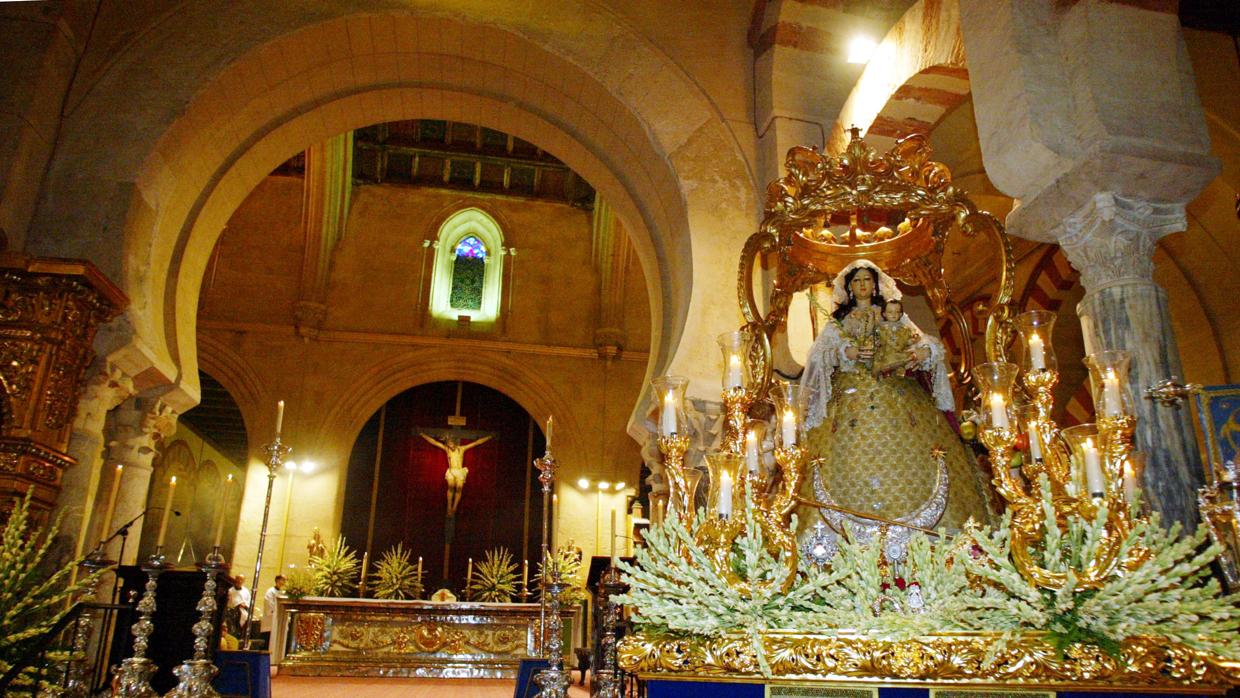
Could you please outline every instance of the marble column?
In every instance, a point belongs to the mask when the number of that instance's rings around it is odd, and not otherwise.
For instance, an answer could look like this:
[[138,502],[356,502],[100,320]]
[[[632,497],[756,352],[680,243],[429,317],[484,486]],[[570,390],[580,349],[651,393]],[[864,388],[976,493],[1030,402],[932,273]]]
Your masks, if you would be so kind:
[[[112,521],[100,525],[113,530],[141,513],[146,508],[154,459],[163,440],[175,432],[177,412],[159,398],[132,397],[109,413],[107,421],[108,461],[124,464],[120,493]],[[142,529],[140,520],[130,530],[123,556],[117,557],[120,553],[120,540],[113,541],[107,549],[108,555],[124,564],[133,564],[137,559]]]
[[1183,378],[1180,356],[1171,325],[1165,291],[1153,281],[1153,251],[1160,236],[1186,229],[1185,208],[1183,204],[1157,204],[1102,192],[1064,220],[1056,235],[1071,264],[1079,271],[1086,293],[1078,307],[1087,354],[1110,349],[1123,349],[1133,354],[1130,382],[1139,413],[1135,448],[1149,455],[1143,482],[1147,500],[1169,526],[1175,520],[1192,529],[1197,521],[1196,490],[1202,485],[1203,473],[1188,406],[1168,407],[1143,397],[1146,388],[1167,377]]
[[111,481],[102,482],[105,441],[104,431],[106,418],[109,412],[134,394],[133,379],[105,359],[98,359],[89,370],[73,423],[67,453],[76,460],[76,464],[64,473],[56,508],[65,512],[61,532],[73,538],[73,558],[78,558],[89,552],[103,533],[106,524],[98,521],[103,513],[95,511],[101,488],[105,499],[111,486]]

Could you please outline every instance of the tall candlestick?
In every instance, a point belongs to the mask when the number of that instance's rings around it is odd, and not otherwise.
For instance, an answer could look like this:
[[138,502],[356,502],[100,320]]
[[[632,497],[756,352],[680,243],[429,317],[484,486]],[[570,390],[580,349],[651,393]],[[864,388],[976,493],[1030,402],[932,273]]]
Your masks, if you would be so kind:
[[1092,495],[1099,495],[1105,492],[1105,481],[1101,466],[1099,454],[1091,437],[1087,438],[1082,448],[1084,462],[1087,490]]
[[747,468],[750,473],[757,473],[759,469],[760,457],[757,440],[756,432],[749,430],[746,435],[746,449],[745,451]]
[[610,556],[612,566],[615,566],[617,562],[616,545],[616,525],[617,511],[613,508],[611,511],[611,524],[610,547]]
[[161,549],[165,542],[167,525],[169,520],[169,515],[172,509],[172,505],[177,478],[174,475],[170,480],[164,506],[163,516],[160,527],[156,547]]
[[668,390],[664,398],[661,416],[661,430],[663,435],[672,435],[678,432],[676,396],[674,390]]
[[797,441],[796,416],[792,409],[788,409],[783,412],[781,427],[784,448],[795,446]]
[[732,501],[733,497],[733,484],[731,476],[724,470],[721,477],[719,492],[719,496],[717,505],[718,513],[721,517],[727,517],[731,516],[733,505]]
[[281,436],[284,413],[284,408],[285,404],[283,400],[279,400],[277,403],[277,409],[276,426],[275,430],[277,439]]
[[1108,369],[1103,381],[1104,415],[1110,417],[1117,417],[1122,415],[1123,409],[1118,378],[1112,369]]
[[117,464],[114,473],[111,492],[109,494],[109,498],[102,524],[102,530],[100,536],[100,542],[107,540],[118,497],[124,468],[123,464]]
[[726,375],[725,388],[737,388],[743,385],[741,360],[739,355],[734,353],[729,355],[728,365]]
[[218,547],[221,545],[222,533],[229,496],[230,491],[233,481],[233,475],[229,474],[226,479],[220,501],[219,512],[217,516],[213,543],[213,547]]
[[1007,414],[1005,401],[1002,395],[998,393],[991,393],[989,400],[990,406],[992,427],[997,428],[1008,428],[1010,424]]
[[1030,337],[1029,341],[1030,359],[1030,368],[1033,370],[1041,370],[1046,368],[1044,343],[1041,337],[1035,331]]

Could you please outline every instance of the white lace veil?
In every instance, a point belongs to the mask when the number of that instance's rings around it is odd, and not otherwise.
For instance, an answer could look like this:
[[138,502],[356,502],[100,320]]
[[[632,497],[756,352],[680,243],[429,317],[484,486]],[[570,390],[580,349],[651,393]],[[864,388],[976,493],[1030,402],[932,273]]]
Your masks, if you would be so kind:
[[848,302],[848,291],[844,284],[849,273],[854,269],[861,267],[868,269],[874,273],[877,279],[878,292],[887,300],[902,300],[902,295],[894,279],[868,260],[862,259],[851,263],[837,274],[832,283],[831,307],[827,310],[832,313],[840,306]]

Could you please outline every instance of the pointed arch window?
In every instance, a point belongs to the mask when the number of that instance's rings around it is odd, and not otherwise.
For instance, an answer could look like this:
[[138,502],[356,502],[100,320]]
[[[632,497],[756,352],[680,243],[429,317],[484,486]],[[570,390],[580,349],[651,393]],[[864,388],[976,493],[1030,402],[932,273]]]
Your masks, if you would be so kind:
[[468,315],[473,323],[488,323],[496,321],[499,314],[503,267],[501,259],[504,252],[502,231],[494,219],[479,208],[467,208],[450,215],[439,228],[432,279],[430,311],[433,317],[454,320]]

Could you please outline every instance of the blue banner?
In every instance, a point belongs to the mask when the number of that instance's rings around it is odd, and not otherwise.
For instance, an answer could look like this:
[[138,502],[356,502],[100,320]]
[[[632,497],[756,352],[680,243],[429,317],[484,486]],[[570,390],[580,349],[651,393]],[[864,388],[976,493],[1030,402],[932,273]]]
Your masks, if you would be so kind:
[[1240,451],[1240,385],[1204,386],[1195,396],[1198,414],[1204,439],[1206,461],[1214,473],[1220,472],[1224,463],[1235,462]]

